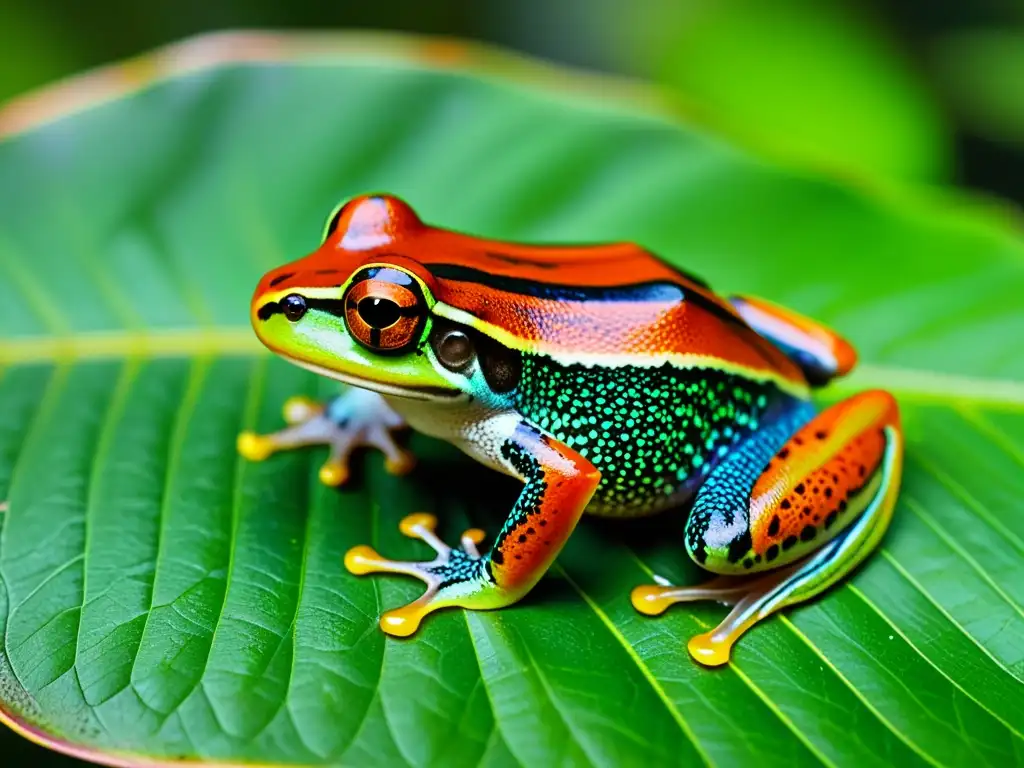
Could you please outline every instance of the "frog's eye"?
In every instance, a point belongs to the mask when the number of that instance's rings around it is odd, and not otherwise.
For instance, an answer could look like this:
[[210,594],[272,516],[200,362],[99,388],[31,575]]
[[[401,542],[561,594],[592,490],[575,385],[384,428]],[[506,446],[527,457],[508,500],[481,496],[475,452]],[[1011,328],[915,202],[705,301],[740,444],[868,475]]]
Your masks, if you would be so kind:
[[359,343],[376,352],[395,353],[403,351],[417,342],[426,314],[426,305],[419,287],[409,275],[399,270],[387,268],[372,268],[363,271],[354,278],[343,298],[345,320],[348,330]]

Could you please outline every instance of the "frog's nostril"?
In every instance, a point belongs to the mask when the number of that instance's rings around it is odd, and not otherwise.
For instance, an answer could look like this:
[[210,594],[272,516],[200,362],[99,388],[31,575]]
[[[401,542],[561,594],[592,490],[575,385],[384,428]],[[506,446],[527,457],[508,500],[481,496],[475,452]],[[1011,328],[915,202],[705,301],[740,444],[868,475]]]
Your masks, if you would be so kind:
[[359,301],[357,310],[361,318],[369,327],[377,329],[386,329],[398,322],[401,317],[401,309],[398,304],[390,299],[368,296]]

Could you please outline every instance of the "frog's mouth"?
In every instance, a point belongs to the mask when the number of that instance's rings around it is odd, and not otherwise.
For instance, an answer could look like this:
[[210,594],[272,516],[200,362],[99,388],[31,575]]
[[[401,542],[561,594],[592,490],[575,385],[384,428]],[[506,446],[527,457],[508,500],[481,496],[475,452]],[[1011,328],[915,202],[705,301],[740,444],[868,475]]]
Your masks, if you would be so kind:
[[463,392],[454,388],[449,388],[425,386],[400,386],[393,383],[348,374],[293,357],[279,352],[281,356],[297,366],[334,380],[385,395],[419,400],[453,402],[464,396]]

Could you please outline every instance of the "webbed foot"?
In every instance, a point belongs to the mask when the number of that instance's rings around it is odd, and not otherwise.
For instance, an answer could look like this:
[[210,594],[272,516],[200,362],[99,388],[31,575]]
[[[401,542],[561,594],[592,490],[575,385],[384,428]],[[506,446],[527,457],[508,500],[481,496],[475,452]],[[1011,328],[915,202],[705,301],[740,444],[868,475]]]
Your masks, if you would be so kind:
[[345,566],[352,574],[391,573],[414,576],[427,584],[427,590],[416,600],[404,606],[385,612],[380,619],[380,626],[387,634],[404,637],[414,634],[426,614],[445,607],[458,606],[474,609],[490,609],[502,607],[515,601],[519,597],[499,588],[491,573],[489,557],[480,555],[477,547],[486,537],[481,529],[469,529],[462,534],[459,548],[451,548],[434,535],[438,520],[430,514],[418,513],[405,517],[400,524],[400,531],[406,536],[424,541],[437,553],[432,561],[394,561],[383,558],[371,547],[364,545],[354,547],[345,554]]
[[360,389],[352,389],[322,404],[304,397],[293,397],[286,401],[283,411],[287,427],[277,432],[261,435],[247,430],[238,436],[237,449],[242,456],[253,461],[262,461],[278,451],[313,445],[327,445],[330,449],[329,457],[320,470],[319,478],[325,485],[338,486],[349,480],[349,458],[359,447],[375,447],[384,453],[386,470],[397,475],[408,473],[416,463],[413,455],[396,443],[391,431],[406,427],[404,420],[376,393]]

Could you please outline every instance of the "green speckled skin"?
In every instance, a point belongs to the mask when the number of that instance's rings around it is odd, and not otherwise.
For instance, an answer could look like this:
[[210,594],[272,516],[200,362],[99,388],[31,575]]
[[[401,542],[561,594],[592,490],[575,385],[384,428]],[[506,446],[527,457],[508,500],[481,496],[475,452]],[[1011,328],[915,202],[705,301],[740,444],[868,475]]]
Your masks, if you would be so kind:
[[607,516],[635,516],[653,513],[687,499],[735,445],[740,444],[762,428],[783,418],[790,422],[794,413],[813,415],[805,401],[794,398],[768,382],[760,382],[715,369],[682,369],[666,364],[656,368],[561,365],[546,357],[524,355],[521,383],[514,397],[514,405],[526,418],[584,456],[599,469],[603,477],[587,512]]

